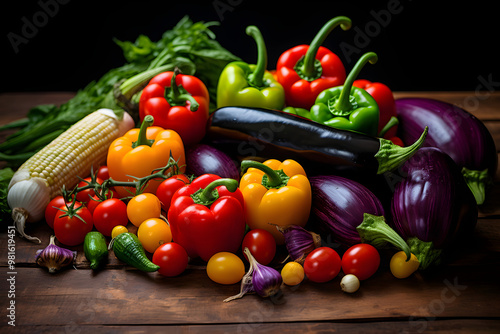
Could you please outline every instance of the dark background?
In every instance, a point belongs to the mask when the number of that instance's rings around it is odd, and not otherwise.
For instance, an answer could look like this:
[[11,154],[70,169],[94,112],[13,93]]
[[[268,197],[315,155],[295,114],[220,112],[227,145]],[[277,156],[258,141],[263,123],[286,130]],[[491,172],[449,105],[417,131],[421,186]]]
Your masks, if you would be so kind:
[[[159,39],[163,32],[170,29],[186,14],[196,21],[219,21],[220,25],[212,28],[221,44],[233,53],[251,63],[256,62],[256,49],[253,40],[245,34],[245,26],[252,24],[257,25],[264,36],[268,49],[269,69],[274,68],[279,55],[287,49],[299,44],[309,44],[322,25],[334,16],[343,15],[352,18],[353,26],[350,31],[345,32],[338,28],[332,32],[323,45],[338,54],[349,71],[362,53],[374,50],[379,56],[379,63],[365,67],[360,77],[385,83],[395,90],[491,90],[500,88],[500,76],[498,72],[498,52],[500,20],[492,2],[480,1],[467,2],[402,0],[368,1],[266,1],[234,0],[181,1],[94,1],[43,0],[12,2],[11,8],[2,10],[2,78],[1,91],[74,91],[97,79],[111,68],[124,65],[121,49],[111,40],[115,37],[121,40],[135,40],[139,34],[145,34],[154,41]],[[20,44],[17,54],[8,39],[9,32],[21,35],[25,20],[32,22],[37,13],[43,10],[42,4],[52,5],[53,14],[26,44]],[[375,19],[381,12],[389,15],[382,24]],[[389,14],[387,6],[396,6],[397,13]],[[345,46],[352,48],[351,53],[346,55]],[[360,31],[371,34],[363,37]],[[217,12],[216,7],[223,8]]]

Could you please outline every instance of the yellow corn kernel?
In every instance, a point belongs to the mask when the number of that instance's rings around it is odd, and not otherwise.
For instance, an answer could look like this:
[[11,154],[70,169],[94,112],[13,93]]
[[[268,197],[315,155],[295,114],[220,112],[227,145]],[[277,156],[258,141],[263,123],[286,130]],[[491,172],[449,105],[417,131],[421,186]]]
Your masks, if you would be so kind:
[[87,176],[92,167],[95,171],[105,160],[109,146],[114,139],[118,137],[119,131],[117,124],[117,120],[101,112],[95,112],[90,114],[72,126],[53,141],[29,159],[21,166],[19,170],[27,169],[29,173],[30,177],[38,177],[44,179],[47,185],[50,189],[50,197],[53,198],[59,194],[63,185],[68,189],[72,188],[77,184],[78,180],[77,176]]

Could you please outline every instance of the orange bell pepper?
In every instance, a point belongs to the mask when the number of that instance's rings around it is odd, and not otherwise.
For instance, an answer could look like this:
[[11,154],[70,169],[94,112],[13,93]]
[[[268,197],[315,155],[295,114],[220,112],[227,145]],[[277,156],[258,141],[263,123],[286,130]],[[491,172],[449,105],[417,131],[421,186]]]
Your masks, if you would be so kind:
[[[110,178],[116,181],[125,182],[135,181],[134,177],[139,178],[149,175],[156,169],[164,167],[168,164],[170,156],[178,162],[179,172],[182,173],[185,171],[185,155],[183,142],[178,133],[172,130],[166,130],[162,127],[152,126],[154,118],[150,115],[144,119],[140,129],[135,128],[128,131],[125,135],[114,140],[110,146],[108,151],[107,162]],[[155,193],[157,188],[163,179],[151,179],[143,192]],[[131,187],[114,187],[121,197],[125,197],[130,196],[135,193],[135,189]]]
[[240,186],[245,202],[245,217],[247,225],[252,229],[264,229],[272,233],[277,244],[284,244],[284,238],[274,225],[282,226],[297,225],[304,227],[308,220],[311,208],[312,195],[310,183],[302,166],[295,161],[289,159],[282,162],[271,158],[263,163],[247,160],[242,161],[241,169],[246,172],[240,180]]

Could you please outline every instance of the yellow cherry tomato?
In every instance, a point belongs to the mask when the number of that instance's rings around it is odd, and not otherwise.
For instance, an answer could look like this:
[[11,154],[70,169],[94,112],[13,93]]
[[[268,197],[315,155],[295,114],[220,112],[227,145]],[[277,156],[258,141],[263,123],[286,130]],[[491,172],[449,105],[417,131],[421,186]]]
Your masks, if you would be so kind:
[[151,193],[143,193],[138,195],[137,195],[130,200],[127,205],[127,214],[128,218],[134,225],[138,227],[146,220],[150,218],[159,218],[161,215],[161,203],[157,196]]
[[128,231],[128,230],[125,226],[121,225],[118,225],[113,228],[111,233],[111,237],[114,238],[118,235],[123,233],[127,233]]
[[170,227],[167,222],[162,219],[158,218],[151,218],[144,221],[139,227],[137,231],[137,236],[139,240],[142,244],[145,250],[150,253],[154,253],[157,248],[163,244],[167,243],[172,241],[172,236],[171,232]]
[[406,261],[407,257],[404,251],[399,251],[392,256],[390,263],[390,269],[392,273],[395,277],[400,279],[409,277],[412,274],[418,269],[420,264],[416,256],[412,253],[410,260]]
[[303,267],[300,263],[296,262],[292,261],[294,262],[289,262],[285,264],[281,271],[281,275],[283,280],[283,283],[290,286],[294,286],[299,284],[303,281],[304,277],[304,271]]
[[220,252],[213,255],[209,260],[207,264],[207,273],[210,279],[215,282],[221,284],[226,284],[226,285],[238,283],[242,279],[245,274],[245,267],[243,261],[236,255],[232,253],[228,252]]

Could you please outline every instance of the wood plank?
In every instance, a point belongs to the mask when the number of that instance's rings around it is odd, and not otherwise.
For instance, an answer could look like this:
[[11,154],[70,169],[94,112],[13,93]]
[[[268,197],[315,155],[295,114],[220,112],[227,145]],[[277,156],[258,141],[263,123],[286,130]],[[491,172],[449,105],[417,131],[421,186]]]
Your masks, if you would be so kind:
[[[352,295],[343,293],[339,288],[340,276],[330,282],[321,284],[306,281],[296,287],[282,287],[283,294],[276,298],[264,299],[256,295],[249,295],[226,304],[221,301],[239,291],[239,284],[225,286],[211,282],[204,270],[190,270],[177,278],[165,278],[156,273],[145,273],[134,270],[106,270],[95,273],[89,270],[66,270],[54,275],[31,268],[17,268],[15,289],[16,323],[20,325],[52,325],[56,326],[101,324],[105,325],[124,324],[129,325],[206,324],[273,323],[304,321],[357,321],[369,319],[388,320],[392,319],[439,318],[499,318],[498,303],[500,292],[497,288],[500,273],[491,271],[491,266],[459,266],[446,270],[439,270],[419,274],[403,280],[396,279],[388,272],[379,273],[377,277],[363,281],[360,290]],[[8,281],[0,280],[0,291],[8,291]],[[9,301],[3,297],[0,306],[5,310]]]
[[12,93],[0,93],[0,125],[5,124],[11,121],[24,117],[32,107],[44,104],[52,104],[59,105],[64,103],[76,95],[74,92],[17,92]]
[[16,333],[28,333],[51,334],[55,332],[68,332],[72,333],[76,331],[80,334],[92,334],[105,332],[109,334],[134,333],[163,333],[167,332],[171,334],[180,333],[251,333],[256,332],[265,334],[286,333],[332,333],[337,332],[346,334],[371,333],[407,333],[420,332],[440,334],[471,333],[498,333],[500,329],[500,320],[490,319],[434,319],[430,320],[402,319],[398,321],[382,321],[342,322],[299,322],[277,323],[246,323],[236,324],[202,325],[193,324],[189,325],[129,325],[125,326],[117,325],[79,325],[75,327],[70,325],[66,326],[37,326],[21,325],[16,326]]
[[[455,104],[464,108],[480,119],[489,120],[500,120],[500,92],[398,92],[394,92],[395,98],[414,97],[422,97],[433,98]],[[59,105],[66,102],[76,94],[73,92],[29,92],[23,93],[0,93],[0,125],[2,125],[18,119],[24,117],[31,108],[41,104],[54,104]]]

